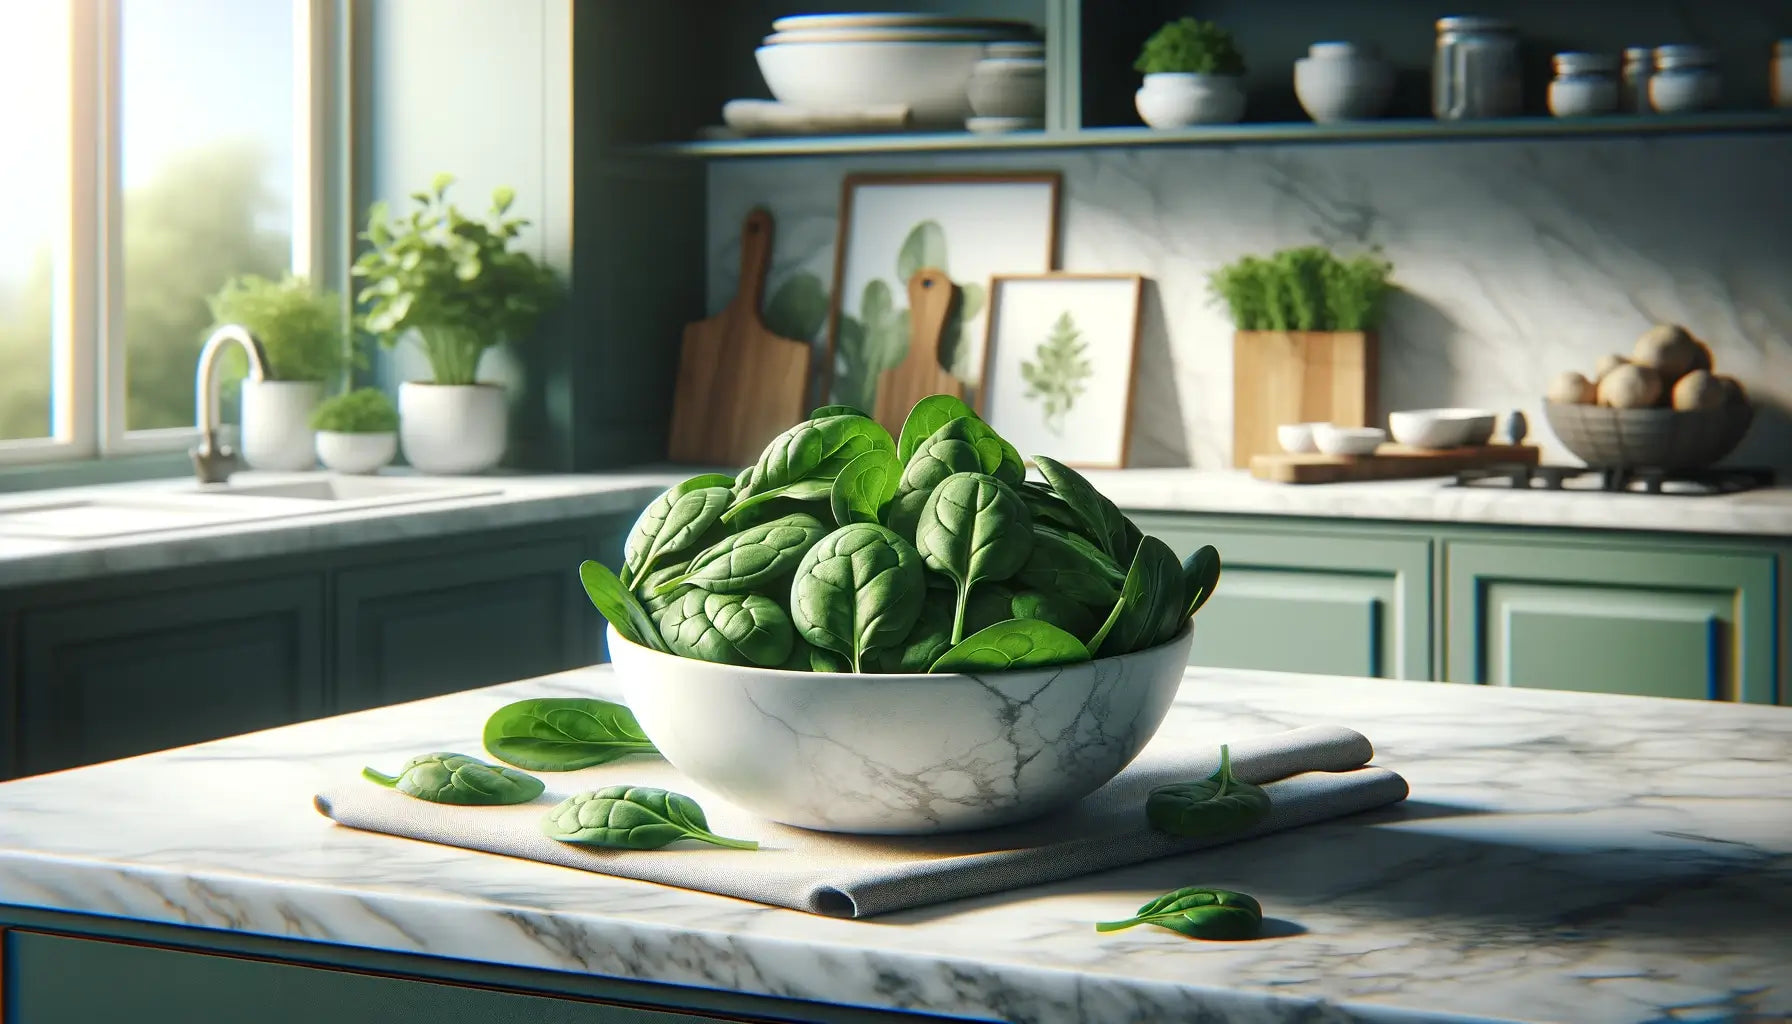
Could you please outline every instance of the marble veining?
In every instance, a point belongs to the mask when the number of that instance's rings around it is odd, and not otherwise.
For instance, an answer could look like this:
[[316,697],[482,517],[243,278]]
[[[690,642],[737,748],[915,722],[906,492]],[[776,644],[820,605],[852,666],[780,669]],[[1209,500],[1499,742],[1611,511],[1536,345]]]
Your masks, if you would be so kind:
[[[1785,921],[1792,883],[1792,709],[1431,683],[1191,670],[1172,711],[1195,744],[1329,722],[1359,729],[1374,741],[1376,758],[1409,780],[1411,798],[1384,811],[1049,885],[853,922],[339,828],[312,811],[310,795],[366,764],[387,764],[458,734],[500,702],[537,696],[619,693],[608,668],[596,667],[0,785],[0,901],[498,963],[1019,1022],[1303,1021],[1522,1020],[1620,1022],[1769,1020],[1792,1014],[1792,933]],[[1242,888],[1264,901],[1272,937],[1250,943],[1198,944],[1157,928],[1098,935],[1091,926],[1187,883]]]
[[1061,170],[1060,268],[1081,271],[1136,271],[1150,278],[1137,368],[1132,466],[1214,469],[1231,464],[1231,323],[1207,292],[1208,273],[1240,255],[1317,242],[1349,252],[1378,245],[1392,261],[1399,286],[1381,333],[1380,393],[1384,409],[1463,406],[1525,410],[1547,460],[1575,462],[1554,440],[1539,411],[1548,378],[1567,368],[1588,372],[1601,354],[1626,351],[1652,321],[1680,322],[1712,344],[1720,371],[1740,378],[1756,400],[1757,422],[1730,462],[1792,469],[1792,241],[1792,191],[1785,189],[1785,137],[1762,136],[1186,147],[879,157],[825,157],[711,162],[708,297],[718,311],[736,287],[739,224],[752,205],[768,205],[777,223],[771,287],[800,269],[830,282],[840,178],[850,171]]

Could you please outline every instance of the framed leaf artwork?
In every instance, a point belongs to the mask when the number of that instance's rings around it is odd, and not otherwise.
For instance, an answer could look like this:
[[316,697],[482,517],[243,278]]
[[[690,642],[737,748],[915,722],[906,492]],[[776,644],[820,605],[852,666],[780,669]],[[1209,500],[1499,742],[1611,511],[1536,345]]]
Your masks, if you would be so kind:
[[826,400],[855,406],[880,419],[905,416],[908,409],[876,410],[879,378],[905,363],[910,351],[909,282],[922,269],[940,270],[953,282],[955,295],[938,341],[940,366],[961,382],[967,394],[978,386],[988,302],[987,283],[993,275],[1042,273],[1055,267],[1060,176],[1057,172],[984,173],[852,174],[844,179],[835,256],[835,285],[830,302],[827,365],[831,384]]
[[1144,278],[1135,274],[1050,273],[1035,275],[996,275],[991,281],[983,367],[977,405],[979,414],[1022,453],[1045,452],[1069,466],[1118,469],[1127,463]]

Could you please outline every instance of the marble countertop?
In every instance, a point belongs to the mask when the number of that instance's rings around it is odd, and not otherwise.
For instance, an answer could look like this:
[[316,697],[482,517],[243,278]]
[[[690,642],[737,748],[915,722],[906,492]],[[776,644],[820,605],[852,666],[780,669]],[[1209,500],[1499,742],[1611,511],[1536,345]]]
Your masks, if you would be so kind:
[[[1325,721],[1359,728],[1412,787],[1408,802],[1363,816],[1063,882],[863,920],[824,918],[732,899],[345,829],[314,812],[311,795],[367,766],[471,742],[489,711],[514,698],[618,693],[606,666],[308,723],[0,785],[0,902],[519,966],[1017,1022],[1153,1022],[1202,1019],[1377,1021],[1473,1019],[1615,1022],[1779,1019],[1792,1012],[1792,927],[1792,708],[1451,685],[1191,669],[1166,726],[1203,745]],[[1263,901],[1270,935],[1252,942],[1206,944],[1152,927],[1098,935],[1092,923],[1125,915],[1159,893],[1192,883],[1244,890]]]

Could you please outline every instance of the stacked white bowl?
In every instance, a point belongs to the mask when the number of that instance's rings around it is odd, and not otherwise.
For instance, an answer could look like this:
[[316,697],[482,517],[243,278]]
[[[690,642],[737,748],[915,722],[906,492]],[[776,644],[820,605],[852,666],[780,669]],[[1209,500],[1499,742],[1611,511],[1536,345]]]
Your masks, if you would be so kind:
[[776,100],[791,107],[820,112],[847,112],[906,106],[916,127],[961,127],[973,113],[967,91],[978,63],[988,56],[991,44],[1038,43],[1038,30],[1029,23],[1010,20],[895,13],[797,15],[777,19],[755,55],[763,78]]

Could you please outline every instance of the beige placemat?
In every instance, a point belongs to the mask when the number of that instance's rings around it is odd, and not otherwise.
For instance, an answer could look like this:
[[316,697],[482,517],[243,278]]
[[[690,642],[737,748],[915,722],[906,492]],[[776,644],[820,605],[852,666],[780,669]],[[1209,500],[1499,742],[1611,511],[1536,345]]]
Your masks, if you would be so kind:
[[[1149,789],[1165,783],[1205,778],[1217,769],[1218,749],[1193,750],[1161,733],[1117,778],[1066,811],[1012,826],[943,836],[905,837],[839,835],[779,825],[736,808],[692,782],[659,757],[636,757],[571,773],[538,773],[548,791],[531,803],[499,807],[458,807],[422,801],[356,778],[315,796],[316,810],[344,826],[756,901],[829,916],[857,918],[1048,882],[1261,835],[1398,802],[1409,792],[1403,777],[1369,762],[1373,752],[1366,736],[1337,726],[1311,726],[1229,743],[1234,774],[1270,790],[1273,813],[1249,833],[1221,841],[1169,837],[1149,828],[1142,809]],[[712,832],[760,842],[758,851],[734,851],[686,841],[658,851],[622,851],[586,847],[547,839],[539,827],[548,810],[568,795],[612,785],[656,786],[692,796],[705,810]],[[485,756],[478,743],[444,749]]]

